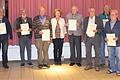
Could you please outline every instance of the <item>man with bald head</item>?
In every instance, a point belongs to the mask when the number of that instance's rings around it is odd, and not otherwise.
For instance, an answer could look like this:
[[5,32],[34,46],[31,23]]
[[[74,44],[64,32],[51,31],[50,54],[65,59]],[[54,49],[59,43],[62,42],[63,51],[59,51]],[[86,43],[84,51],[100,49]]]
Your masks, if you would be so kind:
[[[120,21],[118,19],[118,11],[116,10],[111,10],[110,15],[111,20],[106,23],[105,28],[105,34],[115,34],[115,38],[112,39],[116,41],[116,46],[109,46],[108,44],[109,51],[110,49],[108,60],[109,58],[109,65],[108,74],[115,73],[119,76],[120,76]],[[106,37],[105,40],[108,41],[110,40]]]
[[[4,16],[4,10],[2,9],[0,9],[0,24],[4,24],[5,22],[6,27],[5,25],[6,29],[6,33],[4,34],[0,34],[0,48],[2,44],[2,63],[4,68],[9,68],[8,63],[7,65],[8,61],[8,55],[7,57],[8,51],[8,41],[10,37],[11,41],[13,37],[12,34],[12,30],[9,20],[8,21],[7,17]],[[2,26],[0,26],[0,27],[4,27]]]
[[45,67],[49,68],[50,67],[49,62],[49,58],[48,51],[50,43],[50,41],[42,41],[42,34],[45,34],[41,31],[44,30],[48,29],[51,30],[51,25],[49,16],[48,16],[44,13],[46,13],[46,11],[45,7],[41,6],[43,7],[40,7],[39,11],[39,15],[35,16],[33,20],[34,35],[35,37],[35,45],[37,49],[38,53],[38,67],[40,68]]
[[[81,65],[81,47],[82,33],[83,21],[83,17],[82,16],[78,11],[78,7],[76,6],[72,6],[72,10],[71,11],[66,17],[67,21],[66,19],[67,23],[69,20],[76,20],[76,24],[77,28],[76,30],[66,30],[68,31],[68,35],[70,46],[70,64],[68,65],[73,66],[74,64],[78,64],[76,65],[80,67]],[[69,22],[68,25],[66,26],[69,26]],[[73,27],[75,27],[74,25]]]
[[[96,17],[95,10],[94,8],[89,8],[89,16],[87,17],[85,17],[84,21],[83,32],[84,36],[84,40],[86,48],[86,65],[85,70],[93,69],[92,68],[93,64],[92,63],[92,56],[91,52],[92,50],[92,46],[94,46],[95,54],[95,63],[94,67],[95,65],[95,70],[97,71],[101,70],[99,69],[100,63],[100,34],[102,30],[103,26],[103,23],[101,19],[97,16]],[[91,24],[96,25],[96,29],[90,32],[94,32],[96,34],[94,36],[90,36],[87,32],[86,34],[88,26],[89,25]],[[90,26],[93,27],[95,26]]]
[[[26,46],[27,54],[28,62],[27,60],[28,65],[32,65],[31,58],[31,49],[32,39],[31,41],[32,37],[32,19],[29,17],[27,17],[27,14],[25,9],[21,9],[20,12],[20,17],[19,17],[16,19],[14,27],[14,31],[17,33],[19,41],[20,51],[21,62],[21,66],[24,66],[25,64],[25,56],[24,51],[25,53],[25,48]],[[23,24],[28,24],[29,29],[27,31],[31,32],[29,33],[31,34],[22,35],[21,31],[22,33],[21,25]]]

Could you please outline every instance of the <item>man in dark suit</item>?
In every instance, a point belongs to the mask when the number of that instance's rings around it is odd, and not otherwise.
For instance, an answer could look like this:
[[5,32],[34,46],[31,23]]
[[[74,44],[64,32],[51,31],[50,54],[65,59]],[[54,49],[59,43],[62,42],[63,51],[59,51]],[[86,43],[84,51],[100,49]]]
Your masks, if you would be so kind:
[[[103,28],[103,23],[101,19],[97,16],[95,14],[95,9],[94,8],[90,8],[89,11],[89,16],[84,19],[84,27],[83,28],[84,40],[86,48],[86,65],[85,70],[93,69],[92,68],[92,53],[91,55],[92,46],[94,46],[95,54],[95,63],[94,67],[95,65],[95,70],[98,71],[99,71],[100,59],[100,34]],[[96,29],[91,31],[94,33],[96,34],[94,36],[90,36],[90,33],[86,33],[88,28],[88,24],[89,26],[91,24],[96,25]],[[93,25],[92,27],[94,27]]]
[[[31,58],[31,49],[32,39],[31,41],[32,37],[32,19],[29,17],[27,17],[26,10],[25,9],[21,9],[20,12],[21,13],[20,17],[17,18],[15,22],[14,31],[17,32],[17,33],[19,40],[20,51],[21,61],[21,66],[24,66],[25,64],[25,53],[24,55],[25,47],[26,47],[27,52],[28,62],[27,60],[28,65],[32,65]],[[22,30],[21,25],[24,24],[22,25],[27,24],[28,24],[28,28],[29,27],[27,31],[29,31],[29,34],[22,34]],[[24,27],[26,27],[25,25]]]
[[109,60],[108,73],[107,71],[108,74],[115,73],[116,73],[116,75],[120,76],[120,20],[118,18],[118,10],[111,10],[110,15],[111,20],[109,21],[105,24],[105,37],[106,35],[105,41],[108,43],[108,41],[110,41],[108,37],[107,36],[109,34],[114,34],[115,36],[116,37],[112,39],[116,42],[116,47],[115,45],[113,46],[114,45],[109,45],[109,43],[107,46],[109,49],[110,50],[108,60]]
[[[0,24],[4,23],[3,24],[5,23],[6,27],[5,25],[6,29],[6,33],[5,34],[1,33],[1,30],[0,33],[0,47],[2,43],[2,63],[4,68],[8,69],[10,67],[6,64],[8,63],[8,59],[7,55],[8,51],[8,41],[10,37],[11,41],[13,37],[12,34],[12,29],[8,19],[6,19],[8,18],[4,16],[4,10],[2,9],[0,9]],[[0,27],[1,27],[1,26],[0,25]],[[3,27],[3,26],[2,25],[2,27]]]

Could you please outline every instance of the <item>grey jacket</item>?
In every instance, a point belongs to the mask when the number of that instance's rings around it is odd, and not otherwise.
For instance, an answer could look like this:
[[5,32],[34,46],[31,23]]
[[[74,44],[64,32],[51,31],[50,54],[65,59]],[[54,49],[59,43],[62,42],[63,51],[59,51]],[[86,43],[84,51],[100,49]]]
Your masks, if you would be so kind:
[[[97,29],[97,33],[95,33],[95,37],[94,38],[95,42],[100,42],[100,35],[103,30],[103,23],[101,19],[97,16],[95,16],[95,24],[97,24],[97,28],[95,29]],[[88,37],[86,33],[88,25],[89,20],[89,16],[87,17],[85,17],[84,22],[83,26],[84,24],[83,28],[84,42],[88,41],[90,38],[91,37]]]
[[72,19],[77,20],[78,24],[79,22],[79,26],[77,26],[77,31],[68,31],[68,27],[67,29],[68,35],[72,35],[72,34],[76,36],[80,36],[84,33],[82,32],[83,24],[83,19],[82,15],[79,14],[79,13],[72,15],[74,14],[70,13],[66,16],[66,21],[67,23],[69,19]]

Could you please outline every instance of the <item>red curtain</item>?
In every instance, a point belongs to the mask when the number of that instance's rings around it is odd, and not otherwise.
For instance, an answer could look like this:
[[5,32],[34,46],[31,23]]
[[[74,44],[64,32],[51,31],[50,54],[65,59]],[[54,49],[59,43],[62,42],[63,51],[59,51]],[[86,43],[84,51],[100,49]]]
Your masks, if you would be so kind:
[[[67,13],[69,13],[71,10],[72,5],[74,5],[78,6],[79,10],[79,11],[83,16],[87,16],[88,14],[88,8],[93,7],[95,7],[97,15],[98,14],[100,14],[102,12],[103,8],[104,5],[106,4],[111,5],[109,6],[113,9],[115,9],[119,10],[119,12],[120,12],[120,7],[119,3],[120,5],[120,0],[8,0],[9,2],[8,1],[9,9],[9,19],[12,26],[13,27],[15,19],[19,16],[19,13],[20,9],[25,8],[27,12],[28,16],[32,17],[32,18],[37,15],[38,15],[38,10],[40,6],[45,6],[46,8],[46,14],[50,16],[51,17],[53,17],[53,13],[55,8],[58,8],[62,10],[62,17],[65,17]],[[10,44],[18,44],[18,41],[16,33],[13,32],[13,37],[14,35],[13,42]],[[34,36],[32,40],[34,41]]]

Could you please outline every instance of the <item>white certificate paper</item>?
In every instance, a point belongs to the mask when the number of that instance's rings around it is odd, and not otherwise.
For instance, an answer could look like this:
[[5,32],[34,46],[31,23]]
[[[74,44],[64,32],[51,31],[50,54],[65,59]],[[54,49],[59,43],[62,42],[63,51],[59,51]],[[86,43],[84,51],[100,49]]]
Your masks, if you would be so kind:
[[110,46],[116,46],[116,40],[112,40],[115,38],[115,34],[106,34],[107,40],[108,38],[107,45]]
[[45,29],[41,31],[43,32],[42,36],[42,41],[50,41],[50,29]]
[[110,21],[107,19],[103,19],[103,26],[105,27],[106,22]]
[[77,20],[75,20],[69,19],[68,22],[69,25],[68,28],[69,31],[76,31],[77,29]]
[[88,37],[94,37],[95,36],[95,32],[92,31],[95,30],[96,30],[97,25],[92,23],[88,23],[88,25],[86,33]]
[[22,31],[21,30],[21,35],[29,35],[30,33],[31,32],[27,30],[29,30],[29,24],[27,23],[23,23],[25,24],[20,24]]
[[5,34],[7,33],[6,28],[6,24],[4,23],[0,23],[0,35]]

